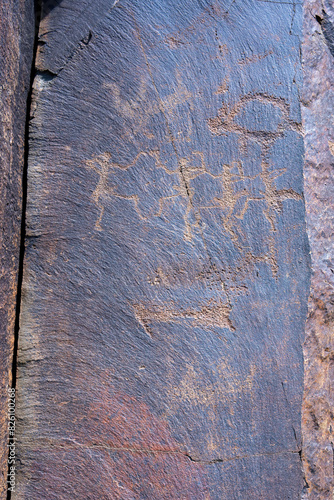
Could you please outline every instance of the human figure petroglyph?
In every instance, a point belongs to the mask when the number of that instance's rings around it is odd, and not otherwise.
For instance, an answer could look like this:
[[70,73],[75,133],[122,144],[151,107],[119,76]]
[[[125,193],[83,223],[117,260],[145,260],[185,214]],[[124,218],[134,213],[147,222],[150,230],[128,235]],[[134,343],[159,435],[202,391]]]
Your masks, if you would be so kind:
[[[269,249],[268,261],[272,269],[273,275],[277,275],[277,267],[273,234],[276,230],[276,216],[281,211],[283,201],[287,199],[301,200],[303,196],[290,188],[284,189],[277,189],[274,181],[285,172],[286,168],[274,169],[270,163],[270,149],[277,139],[283,137],[286,130],[290,130],[300,133],[300,125],[289,118],[289,107],[283,99],[261,94],[243,96],[230,110],[225,104],[220,110],[217,117],[209,120],[209,128],[214,135],[221,135],[231,133],[237,134],[240,140],[240,149],[246,147],[247,141],[254,141],[261,146],[261,165],[258,172],[251,176],[245,173],[242,160],[234,161],[230,164],[221,163],[218,174],[212,173],[206,163],[203,151],[192,151],[188,156],[179,158],[179,168],[169,168],[161,158],[161,153],[159,149],[140,151],[131,162],[125,165],[114,161],[111,153],[105,152],[85,163],[99,175],[92,197],[99,209],[99,215],[95,227],[100,231],[106,202],[113,197],[128,200],[133,203],[136,213],[141,220],[149,221],[153,217],[159,217],[167,220],[169,208],[177,203],[183,212],[184,228],[184,240],[191,242],[196,232],[203,231],[202,215],[207,211],[220,211],[221,223],[226,235],[230,237],[235,247],[242,253],[250,251],[242,240],[238,228],[253,203],[261,203],[264,217],[269,223],[268,245]],[[245,126],[250,113],[254,111],[252,107],[248,110],[249,105],[258,105],[267,107],[269,125],[265,128],[261,122],[255,120],[253,128]],[[208,197],[206,189],[211,182]]]
[[[245,175],[242,169],[242,162],[236,162],[234,170],[232,166],[224,165],[223,179],[225,190],[223,199],[215,200],[223,208],[228,210],[224,218],[224,227],[231,237],[234,244],[238,246],[238,238],[234,232],[235,219],[242,219],[247,211],[251,202],[265,202],[264,215],[270,226],[270,234],[268,238],[270,258],[273,274],[277,275],[277,267],[273,234],[276,230],[276,215],[281,211],[283,201],[287,199],[302,200],[302,195],[290,188],[286,189],[277,189],[274,181],[285,172],[286,168],[274,169],[270,161],[270,149],[278,139],[284,137],[285,132],[289,130],[301,134],[301,124],[292,120],[289,115],[289,106],[283,98],[273,96],[263,93],[243,95],[232,107],[224,103],[220,109],[216,117],[208,120],[208,126],[212,134],[220,136],[232,133],[236,134],[239,140],[239,146],[240,152],[246,151],[248,141],[253,141],[261,147],[261,168],[259,173],[253,177]],[[246,187],[244,191],[235,192],[233,185],[238,182],[248,179],[253,181],[257,178],[263,183],[263,187],[257,196],[251,196]],[[235,208],[240,199],[243,203],[243,208],[236,212]],[[259,112],[257,117],[257,106]]]
[[[92,196],[94,201],[100,210],[98,219],[95,225],[96,230],[101,230],[101,223],[104,212],[104,205],[103,200],[113,197],[125,199],[133,202],[138,217],[142,220],[148,220],[153,217],[163,217],[166,204],[171,203],[180,198],[184,207],[184,221],[185,225],[184,238],[189,241],[192,237],[192,231],[198,222],[190,222],[190,212],[192,211],[191,194],[187,193],[179,169],[171,170],[161,161],[159,150],[140,151],[131,163],[123,165],[113,162],[111,153],[104,153],[86,162],[87,166],[93,169],[99,176],[98,182]],[[116,174],[117,170],[129,174],[118,179]],[[138,179],[138,175],[145,177],[145,183],[132,182]],[[148,197],[152,200],[152,205],[147,207],[147,201]],[[133,174],[132,169],[135,169],[137,176]],[[142,168],[139,164],[143,161]],[[160,169],[160,174],[156,173]]]
[[[98,181],[92,196],[100,211],[96,227],[101,230],[101,222],[104,211],[103,198],[115,197],[131,200],[134,204],[139,218],[146,221],[151,217],[161,217],[167,202],[185,201],[184,217],[186,226],[185,237],[191,239],[192,228],[189,221],[191,211],[197,210],[199,214],[204,210],[218,209],[225,213],[224,218],[224,226],[227,231],[236,242],[232,227],[234,219],[243,219],[251,201],[267,201],[271,210],[279,210],[282,200],[287,198],[300,199],[300,195],[288,189],[284,190],[276,190],[273,181],[282,174],[284,170],[268,171],[267,165],[263,164],[262,172],[253,176],[245,175],[241,162],[234,162],[230,165],[223,164],[221,173],[215,174],[209,171],[205,163],[203,152],[197,151],[191,153],[189,157],[180,159],[183,169],[183,174],[189,185],[189,193],[185,192],[184,183],[179,180],[180,175],[178,170],[170,170],[160,159],[160,152],[156,150],[139,152],[132,162],[127,165],[122,165],[112,161],[111,153],[106,152],[86,162],[87,166],[93,169],[99,176]],[[139,169],[139,162],[143,162],[141,172],[147,176],[146,186],[149,191],[156,187],[157,183],[163,180],[166,193],[162,196],[158,196],[150,210],[144,210],[140,199],[145,195],[141,187],[137,189],[129,177],[122,187],[118,186],[116,171],[127,172],[134,168]],[[217,183],[217,192],[221,192],[220,196],[215,196],[203,204],[196,204],[194,197],[196,190],[191,182],[204,174]],[[250,185],[240,190],[235,189],[237,183],[245,181],[252,182],[258,178],[262,180],[264,187],[262,192],[256,196],[251,191]],[[160,169],[164,174],[150,179],[150,175],[154,169]],[[268,211],[266,215],[273,229],[272,215]],[[237,208],[237,202],[241,199],[243,202]],[[145,169],[150,162],[150,168]]]

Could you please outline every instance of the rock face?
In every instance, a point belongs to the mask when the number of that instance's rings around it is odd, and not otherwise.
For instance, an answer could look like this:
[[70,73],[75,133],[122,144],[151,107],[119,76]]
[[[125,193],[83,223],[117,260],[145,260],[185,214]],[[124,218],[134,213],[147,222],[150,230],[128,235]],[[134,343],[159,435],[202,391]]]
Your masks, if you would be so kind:
[[64,0],[42,16],[33,93],[29,151],[26,243],[18,359],[18,456],[20,465],[14,499],[180,499],[298,499],[303,487],[301,460],[301,413],[303,382],[302,346],[306,314],[310,270],[303,197],[303,143],[298,89],[301,78],[300,48],[302,4],[251,0],[210,2],[205,0],[115,1]]
[[303,119],[305,131],[305,193],[307,212],[307,223],[312,259],[312,275],[308,317],[306,325],[306,339],[304,348],[305,360],[305,389],[303,407],[303,454],[305,473],[308,487],[305,498],[332,500],[334,492],[333,463],[334,451],[333,441],[334,419],[334,399],[332,386],[334,378],[334,349],[333,330],[334,308],[334,284],[333,251],[334,235],[333,229],[334,207],[334,182],[333,177],[334,155],[334,132],[333,123],[334,101],[334,11],[332,3],[308,0],[305,4],[303,55],[304,77],[303,104]]
[[22,180],[24,160],[24,148],[27,101],[27,97],[30,86],[30,79],[34,34],[34,22],[33,1],[18,1],[0,0],[0,28],[1,36],[0,59],[0,101],[1,111],[0,134],[0,167],[1,171],[0,182],[0,218],[1,224],[0,243],[1,247],[0,316],[0,498],[6,498],[7,482],[8,434],[8,397],[7,388],[12,382],[12,373],[15,321],[16,300],[20,247],[21,216],[22,208]]

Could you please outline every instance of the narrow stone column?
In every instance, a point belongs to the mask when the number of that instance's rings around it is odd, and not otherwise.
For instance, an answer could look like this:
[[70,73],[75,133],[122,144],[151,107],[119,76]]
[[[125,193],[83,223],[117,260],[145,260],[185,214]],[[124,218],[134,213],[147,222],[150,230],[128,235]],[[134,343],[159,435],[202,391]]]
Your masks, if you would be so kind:
[[22,210],[22,183],[24,166],[26,115],[31,73],[31,66],[33,55],[34,29],[34,2],[30,0],[22,1],[0,0],[0,31],[1,35],[0,54],[0,192],[0,270],[1,274],[0,283],[0,498],[5,500],[7,489],[8,429],[8,388],[12,383],[13,352],[15,341],[17,291],[19,279],[18,275],[21,246],[20,242]]
[[304,30],[303,53],[304,80],[302,105],[305,134],[305,189],[307,224],[312,260],[312,275],[308,317],[306,325],[306,339],[304,348],[305,360],[305,389],[303,409],[303,455],[306,478],[308,485],[304,498],[311,500],[332,500],[334,493],[334,355],[334,228],[334,125],[333,121],[334,111],[334,11],[332,2],[316,0],[306,0],[304,8]]

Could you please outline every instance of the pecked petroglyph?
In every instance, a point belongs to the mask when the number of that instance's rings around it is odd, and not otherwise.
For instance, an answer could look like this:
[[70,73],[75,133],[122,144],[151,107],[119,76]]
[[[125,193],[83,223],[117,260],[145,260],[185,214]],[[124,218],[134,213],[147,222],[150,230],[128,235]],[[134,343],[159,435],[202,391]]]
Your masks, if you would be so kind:
[[[238,237],[235,232],[235,219],[242,219],[247,211],[251,202],[265,202],[263,213],[270,226],[270,232],[268,239],[270,259],[273,275],[276,276],[278,270],[276,261],[273,234],[276,230],[276,216],[282,209],[283,201],[289,199],[302,200],[302,195],[291,189],[276,189],[274,181],[284,173],[286,169],[273,169],[269,160],[270,149],[279,138],[283,137],[286,131],[290,130],[300,134],[302,126],[289,118],[289,106],[284,99],[261,93],[256,94],[243,95],[233,107],[223,104],[216,117],[208,120],[208,127],[213,135],[226,135],[231,132],[238,136],[240,152],[245,151],[248,141],[253,141],[261,147],[261,172],[253,177],[245,176],[241,162],[237,162],[233,165],[224,165],[223,181],[225,188],[223,199],[215,199],[216,203],[227,210],[224,220],[224,227],[231,237],[234,244],[238,246]],[[256,177],[263,185],[263,189],[255,196],[250,195],[248,190],[236,192],[234,188],[236,184],[247,179],[255,181]],[[236,207],[241,203],[242,208],[236,211]],[[219,86],[218,93],[222,93]]]
[[171,93],[161,98],[163,105],[165,110],[172,113],[175,109],[181,105],[186,104],[192,112],[194,109],[194,97],[200,97],[194,93],[189,91],[183,81],[182,75],[180,71],[176,69],[175,76],[175,84]]
[[[271,233],[276,231],[275,222],[276,213],[281,210],[283,199],[301,199],[301,195],[290,189],[276,190],[274,182],[285,170],[270,170],[268,162],[262,161],[262,171],[254,176],[245,175],[241,162],[234,162],[230,165],[223,164],[219,175],[212,174],[207,168],[203,152],[195,151],[188,156],[179,159],[182,169],[182,179],[180,169],[171,170],[161,160],[159,150],[140,151],[130,164],[124,165],[112,161],[111,153],[106,152],[85,163],[98,174],[98,181],[92,195],[94,201],[99,209],[99,215],[95,225],[96,230],[100,230],[106,204],[112,197],[131,201],[140,220],[148,221],[156,217],[167,220],[170,207],[176,204],[182,209],[184,225],[184,240],[191,241],[195,232],[199,230],[202,214],[206,211],[219,211],[224,234],[230,237],[233,243],[241,252],[245,252],[237,226],[244,218],[252,203],[261,203],[263,213],[269,224]],[[200,176],[204,186],[211,180],[213,197],[207,200],[199,196],[198,185],[194,183]],[[277,272],[273,238],[268,237],[270,250],[266,260],[270,263],[274,276]],[[253,190],[253,183],[260,180],[260,188]],[[189,188],[186,190],[184,180]],[[139,178],[144,182],[137,182]]]
[[194,110],[194,99],[202,97],[200,93],[195,93],[190,92],[184,82],[180,71],[176,69],[174,82],[171,88],[170,92],[161,97],[161,102],[153,97],[154,91],[147,76],[141,75],[138,78],[138,88],[136,93],[130,97],[125,94],[120,83],[113,81],[104,82],[102,86],[110,96],[117,110],[117,114],[122,116],[123,120],[132,123],[128,131],[126,127],[122,131],[123,137],[131,137],[144,134],[143,135],[150,139],[154,138],[152,126],[152,120],[156,115],[160,114],[162,109],[172,115],[181,107],[183,120],[188,120],[188,128],[185,139],[189,141],[192,133],[192,122],[190,118],[190,112]]
[[150,285],[159,287],[161,286],[166,287],[169,289],[180,287],[189,287],[189,286],[197,288],[203,283],[205,283],[205,290],[215,290],[220,293],[224,290],[224,273],[222,269],[218,269],[216,265],[208,262],[192,260],[190,264],[188,260],[174,262],[173,265],[162,264],[155,269],[151,275],[147,276],[147,280]]
[[[294,121],[289,118],[289,106],[283,98],[271,96],[263,93],[258,93],[254,94],[247,94],[241,97],[237,103],[230,109],[226,103],[219,109],[217,117],[209,119],[208,124],[212,134],[221,135],[227,132],[234,132],[246,138],[250,138],[254,140],[264,147],[270,145],[278,138],[283,136],[286,130],[293,130],[301,134],[301,124]],[[264,128],[253,129],[244,125],[237,121],[240,116],[246,109],[252,105],[261,106],[262,117],[259,112],[252,123],[256,124],[256,118],[266,118],[269,114],[265,111],[265,107],[269,108],[271,115],[276,114],[281,116],[277,123],[275,130],[268,130],[269,121]]]
[[225,77],[221,85],[219,85],[216,92],[214,93],[217,95],[221,94],[225,94],[229,89],[228,85],[229,79],[228,77]]
[[247,250],[237,256],[232,265],[222,264],[219,266],[213,263],[207,263],[200,261],[186,261],[176,262],[171,265],[163,263],[156,267],[151,274],[147,276],[147,282],[154,287],[168,289],[171,293],[181,287],[187,290],[191,288],[195,293],[200,293],[204,290],[209,293],[213,293],[222,300],[227,299],[226,290],[232,291],[234,296],[248,294],[248,283],[249,279],[255,278],[257,274],[257,265],[263,263],[267,264],[272,269],[277,271],[277,264],[275,258],[269,253],[264,253],[261,255],[255,255],[250,251]]
[[123,134],[130,136],[134,134],[144,134],[148,137],[151,137],[149,126],[151,118],[160,112],[159,105],[150,97],[150,89],[147,80],[143,75],[138,78],[138,88],[137,93],[130,98],[123,95],[121,86],[115,81],[108,81],[103,83],[103,87],[110,96],[117,110],[117,114],[122,116],[123,119],[127,121],[131,121],[131,126],[128,132],[125,127]]
[[137,321],[141,324],[148,335],[152,337],[152,332],[151,323],[179,323],[185,320],[190,320],[192,326],[215,327],[226,328],[232,331],[236,331],[230,318],[231,307],[226,303],[223,303],[219,300],[215,300],[211,299],[205,303],[198,304],[197,307],[183,307],[172,302],[170,304],[156,305],[134,304],[133,307]]
[[[189,242],[204,229],[203,214],[210,212],[217,213],[225,236],[229,237],[235,247],[242,255],[251,254],[250,248],[246,245],[241,224],[248,212],[258,206],[268,224],[269,232],[267,239],[268,249],[263,255],[253,257],[252,262],[263,261],[269,264],[275,277],[278,272],[274,236],[276,229],[276,218],[282,209],[284,200],[301,200],[303,196],[290,188],[284,189],[276,189],[275,181],[286,172],[286,168],[274,169],[270,163],[270,149],[277,139],[282,137],[287,129],[300,133],[300,125],[289,118],[289,108],[283,99],[270,97],[264,94],[245,95],[231,110],[225,105],[220,109],[217,117],[209,120],[208,124],[212,134],[219,135],[232,132],[239,136],[241,151],[248,141],[254,141],[261,146],[261,164],[258,172],[253,175],[246,175],[242,161],[234,161],[230,164],[221,163],[219,173],[213,174],[207,166],[204,153],[200,151],[193,151],[187,156],[178,158],[178,164],[174,169],[167,167],[158,148],[139,152],[130,163],[124,165],[114,160],[111,153],[105,152],[86,162],[86,166],[98,174],[98,180],[92,195],[94,201],[99,210],[99,214],[95,224],[96,230],[101,230],[105,207],[114,198],[128,200],[133,206],[140,220],[148,221],[158,217],[167,223],[173,215],[172,208],[177,207],[182,216],[184,226],[183,239]],[[268,127],[259,120],[251,127],[246,125],[256,106],[266,107],[267,116],[271,120]]]
[[241,58],[238,62],[239,65],[241,66],[250,64],[255,63],[264,59],[269,56],[273,54],[275,52],[272,50],[268,50],[261,54],[253,54],[252,56],[246,57]]
[[[105,201],[113,197],[131,201],[139,218],[143,220],[148,220],[153,217],[162,217],[167,204],[178,202],[183,206],[183,217],[185,226],[184,235],[185,240],[191,240],[193,229],[198,226],[198,220],[191,221],[191,215],[193,211],[191,194],[187,192],[180,170],[170,170],[160,159],[160,152],[156,150],[140,151],[131,163],[124,165],[114,162],[110,153],[104,153],[86,162],[87,166],[95,171],[100,176],[92,196],[100,212],[95,225],[96,230],[101,230],[101,223],[104,212]],[[141,175],[143,183],[136,182]],[[121,177],[118,172],[124,173]]]
[[[175,414],[181,410],[186,412],[189,407],[197,407],[201,408],[201,417],[207,422],[217,422],[221,413],[221,408],[228,401],[230,405],[228,412],[224,411],[225,425],[230,429],[234,427],[233,418],[236,404],[240,397],[247,397],[253,400],[260,373],[256,364],[251,363],[245,372],[236,369],[230,359],[225,357],[217,360],[209,367],[208,373],[197,363],[186,363],[183,367],[181,378],[175,379],[175,375],[171,369],[167,375],[170,382],[168,393],[168,398],[169,404],[165,411],[167,417]],[[217,448],[217,443],[222,441],[222,436],[217,425],[213,436],[211,431],[205,435],[208,449],[214,452]],[[253,421],[252,416],[250,413],[250,420]]]
[[194,365],[187,365],[185,374],[179,385],[173,387],[172,391],[175,399],[185,402],[195,402],[199,405],[216,407],[220,401],[225,399],[227,395],[237,395],[241,393],[250,393],[253,391],[256,377],[258,371],[255,365],[250,365],[248,373],[242,375],[230,366],[226,359],[220,359],[214,366],[215,370],[219,377],[223,378],[225,384],[217,385],[203,385],[203,376]]
[[[173,170],[169,169],[161,160],[159,150],[140,151],[131,163],[123,165],[112,161],[112,153],[106,152],[86,162],[87,166],[95,171],[99,177],[98,182],[93,192],[93,199],[100,211],[98,219],[95,224],[96,230],[101,230],[101,223],[104,212],[104,200],[113,197],[126,199],[132,202],[138,215],[141,220],[148,220],[152,217],[161,217],[168,203],[178,203],[182,205],[185,228],[184,233],[184,239],[188,241],[192,239],[194,229],[199,228],[199,211],[194,211],[193,202],[194,189],[187,190],[184,181],[190,181],[203,174],[207,174],[213,177],[211,173],[206,170],[202,153],[194,152],[187,158],[180,158],[179,162],[182,167],[182,173],[179,169]],[[134,182],[141,176],[145,178],[145,183]],[[120,179],[119,171],[129,173]],[[147,204],[148,197],[152,200],[152,204],[148,209]]]
[[212,17],[221,20],[221,18],[227,15],[226,11],[218,2],[214,2],[205,8],[202,13],[195,17],[190,24],[183,28],[179,29],[164,37],[158,44],[163,43],[167,45],[171,49],[178,49],[194,44],[208,44],[206,36],[207,30],[211,28]]

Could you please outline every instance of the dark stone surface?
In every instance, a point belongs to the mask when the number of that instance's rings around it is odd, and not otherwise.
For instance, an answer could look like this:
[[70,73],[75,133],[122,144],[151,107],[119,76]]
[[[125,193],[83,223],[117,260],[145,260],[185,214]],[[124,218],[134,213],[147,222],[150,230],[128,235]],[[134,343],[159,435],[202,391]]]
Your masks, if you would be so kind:
[[16,300],[20,246],[21,213],[22,203],[22,178],[24,158],[24,140],[26,119],[27,97],[30,85],[30,77],[34,35],[34,24],[33,1],[18,1],[0,0],[0,31],[1,35],[0,54],[0,174],[0,219],[1,223],[0,240],[0,266],[1,270],[0,287],[0,445],[0,499],[6,498],[7,484],[8,432],[8,398],[7,387],[11,385],[12,371]]
[[104,0],[83,8],[81,2],[65,0],[43,18],[34,89],[30,141],[26,250],[18,368],[19,408],[18,455],[21,462],[16,498],[60,499],[97,497],[112,499],[298,499],[302,491],[301,448],[301,409],[303,378],[302,344],[309,283],[309,263],[303,200],[303,146],[298,89],[300,74],[301,5],[253,1],[233,2],[182,1],[145,2],[121,0],[111,9]]
[[305,134],[305,192],[307,225],[312,257],[312,276],[308,318],[306,324],[306,339],[304,348],[305,362],[305,384],[303,408],[303,460],[306,478],[308,485],[304,498],[310,500],[332,500],[334,493],[334,473],[333,469],[334,451],[334,399],[332,386],[334,378],[334,346],[333,331],[334,309],[334,268],[333,264],[334,250],[333,222],[334,218],[334,183],[333,179],[334,157],[334,132],[333,125],[334,103],[334,62],[333,53],[334,35],[333,31],[334,11],[332,3],[315,0],[307,0],[305,4],[303,53],[304,83],[302,105]]

